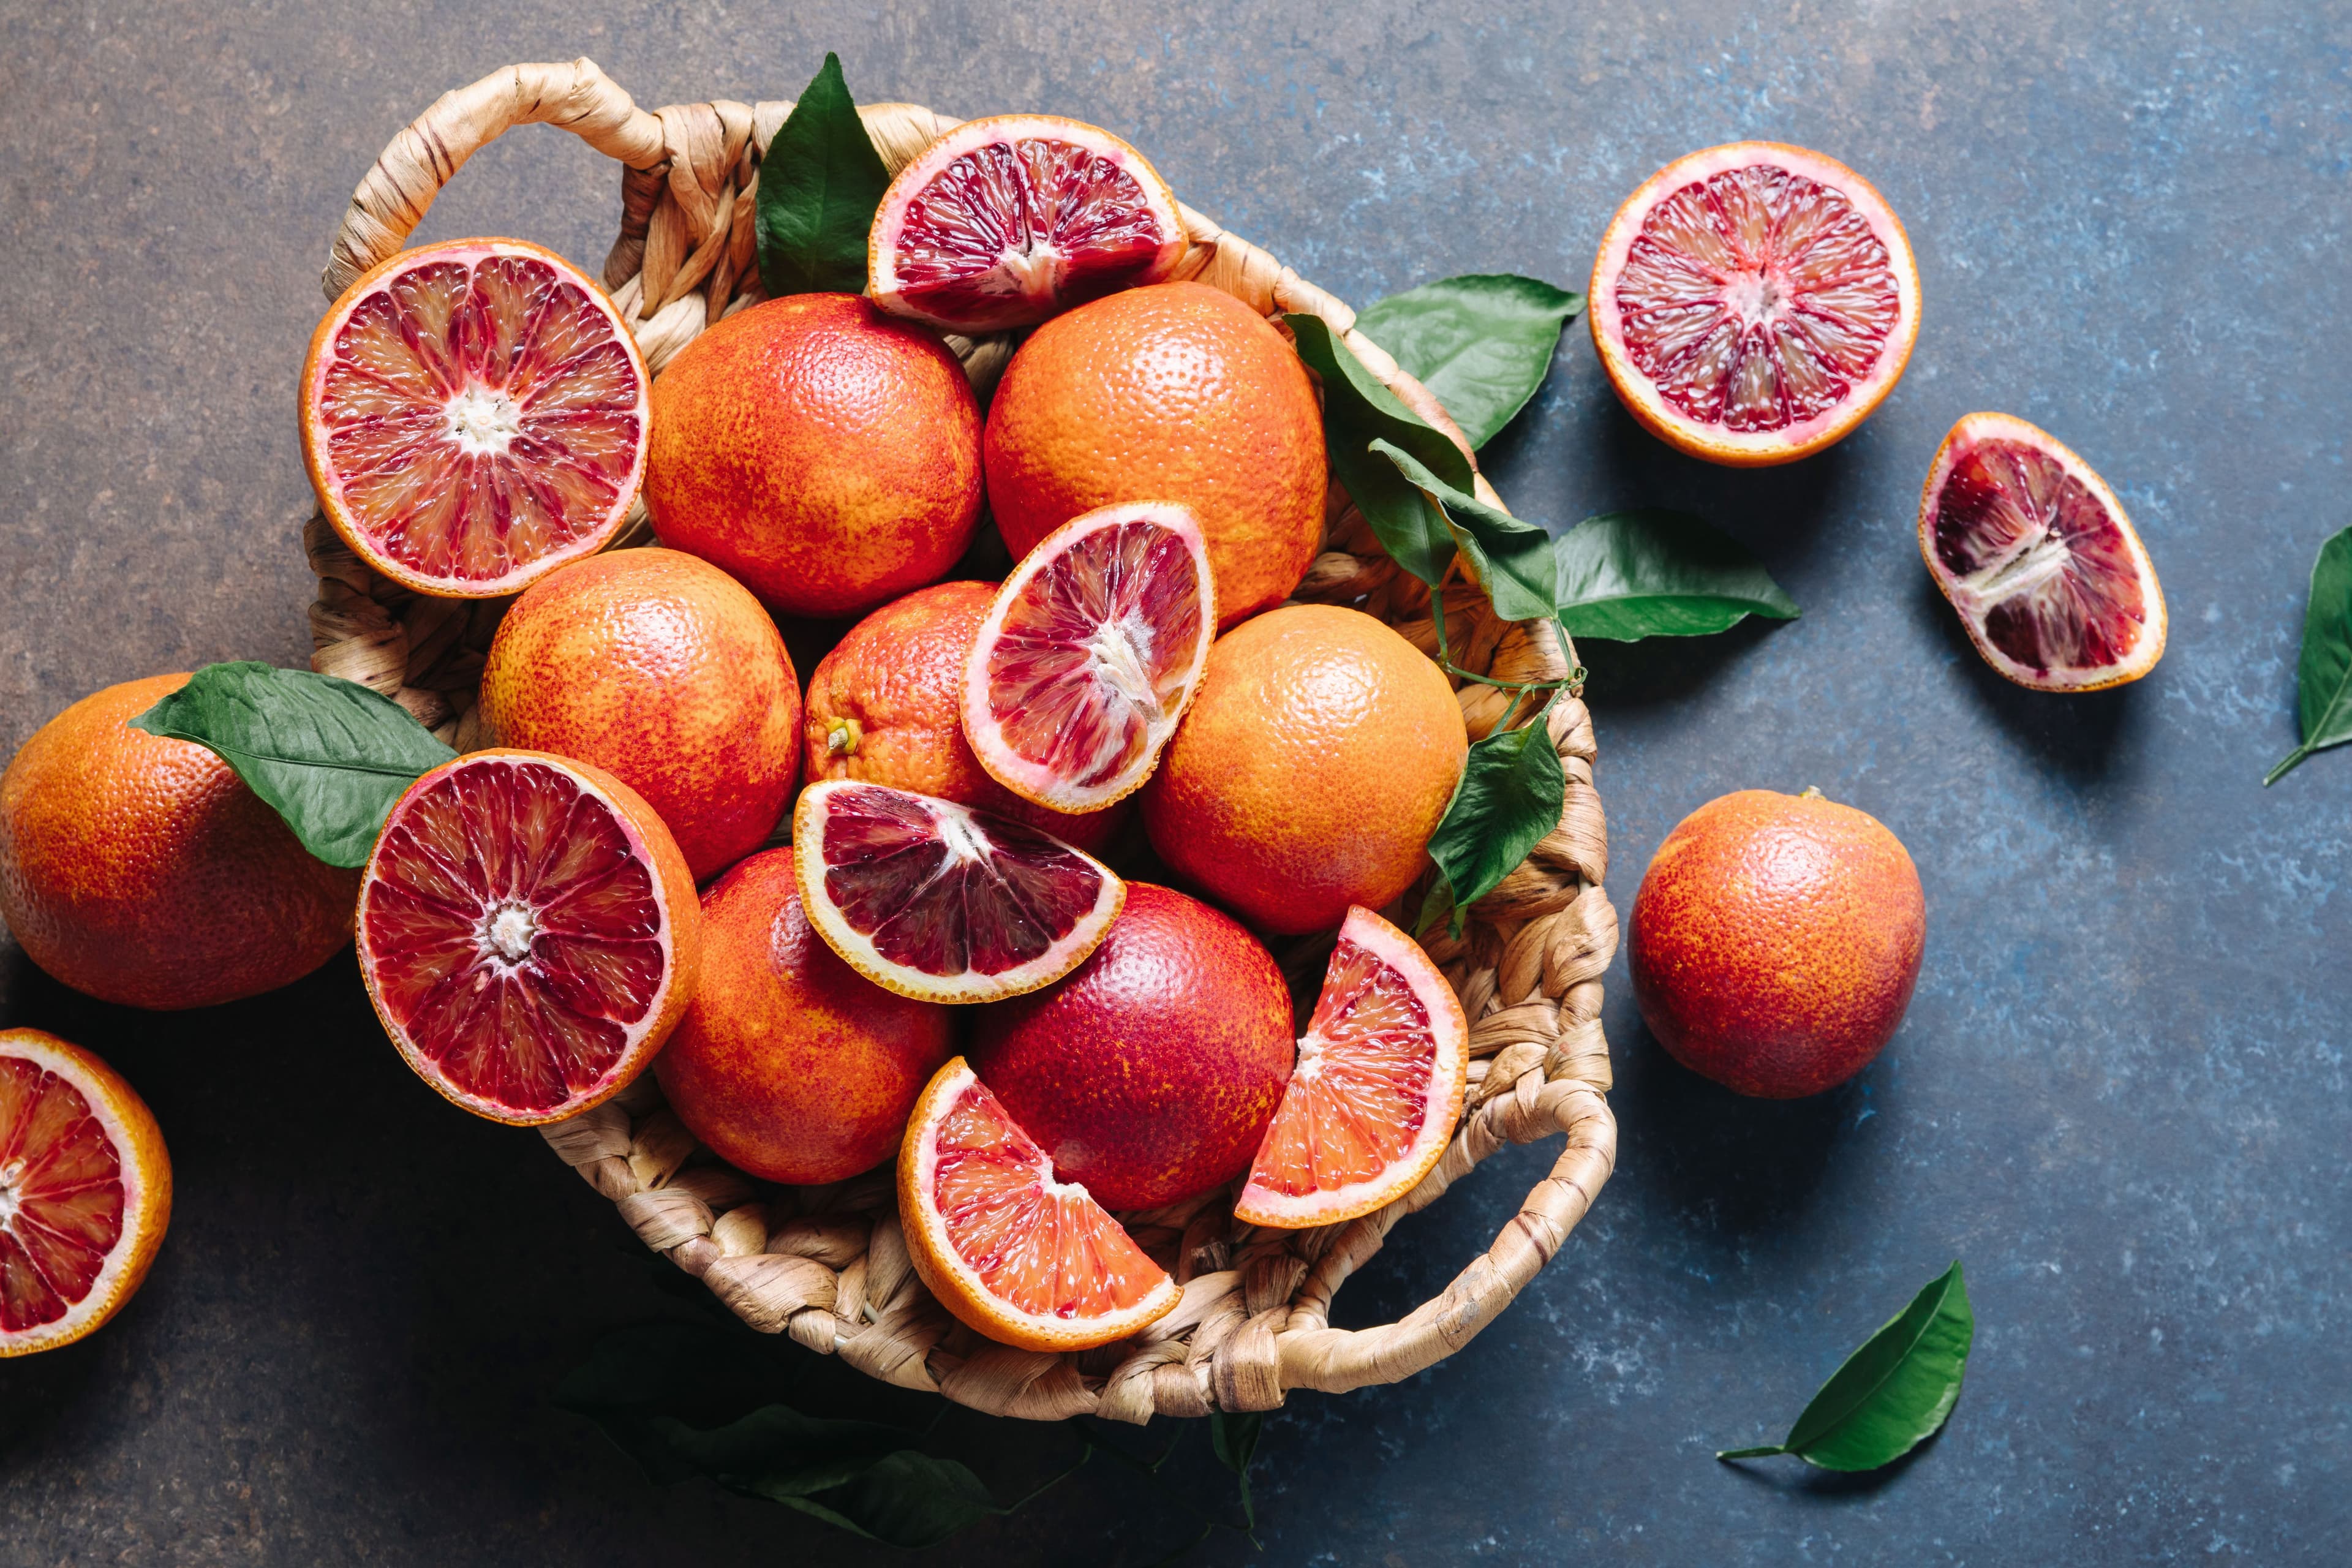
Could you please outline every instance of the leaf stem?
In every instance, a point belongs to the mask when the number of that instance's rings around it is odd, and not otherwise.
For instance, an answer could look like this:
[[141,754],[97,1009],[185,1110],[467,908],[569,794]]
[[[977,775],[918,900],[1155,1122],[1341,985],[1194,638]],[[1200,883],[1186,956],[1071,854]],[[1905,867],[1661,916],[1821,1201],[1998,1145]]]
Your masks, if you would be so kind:
[[1718,1460],[1726,1461],[1780,1456],[1790,1452],[1787,1448],[1780,1444],[1760,1447],[1718,1451],[1716,1456]]
[[2307,744],[2302,744],[2273,768],[2263,778],[2263,784],[2266,789],[2313,754],[2314,748]]

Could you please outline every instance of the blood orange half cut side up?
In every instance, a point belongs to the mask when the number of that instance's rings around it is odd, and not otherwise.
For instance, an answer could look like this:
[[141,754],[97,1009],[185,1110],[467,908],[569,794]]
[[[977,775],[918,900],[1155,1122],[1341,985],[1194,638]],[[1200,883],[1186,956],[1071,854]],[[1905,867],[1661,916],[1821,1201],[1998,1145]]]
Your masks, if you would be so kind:
[[155,1119],[135,1091],[94,1054],[40,1030],[0,1029],[0,1358],[33,1353],[78,1341],[113,1316],[142,1284],[168,1226],[173,1189],[169,1162]]
[[1072,306],[1170,277],[1184,252],[1188,235],[1171,190],[1139,153],[1110,132],[1076,121],[1045,115],[1006,115],[967,121],[936,140],[900,172],[885,193],[869,232],[869,292],[881,309],[960,332],[977,333],[1035,324]]
[[363,979],[380,1018],[408,1064],[442,1095],[477,1114],[519,1126],[555,1121],[597,1105],[630,1082],[656,1053],[689,1004],[701,961],[701,917],[692,878],[671,834],[643,799],[604,770],[544,753],[494,749],[467,754],[423,775],[392,808],[362,877],[355,940]]
[[1110,1343],[1134,1334],[1175,1309],[1181,1291],[1080,1184],[1055,1180],[1048,1157],[959,1057],[947,1063],[926,1088],[910,1118],[898,1164],[898,1207],[911,1262],[930,1293],[967,1325],[1002,1343],[1036,1351],[1076,1351]]
[[1860,425],[1899,379],[1916,340],[1919,319],[1919,279],[1904,228],[1878,193],[1858,174],[1822,154],[1780,143],[1751,141],[1686,154],[1645,182],[1622,204],[1602,238],[1590,290],[1591,329],[1611,383],[1631,413],[1654,434],[1690,456],[1735,467],[1791,462],[1832,445]]
[[1038,989],[1069,973],[1101,943],[1126,899],[1126,885],[1100,862],[1062,841],[1013,819],[911,792],[843,778],[813,784],[802,793],[793,821],[796,870],[808,918],[830,946],[866,978],[898,994],[937,1002],[969,1003],[994,1000]]
[[1442,973],[1408,934],[1367,909],[1357,905],[1344,921],[1295,1068],[1234,1208],[1236,1218],[1254,1225],[1297,1229],[1337,1223],[1372,1212],[1410,1192],[1440,1159],[1462,1114],[1466,1085],[1469,1028],[1458,1001]]
[[600,550],[621,526],[641,486],[648,427],[650,378],[619,313],[591,280],[555,254],[520,241],[480,237],[401,252],[362,276],[335,302],[314,333],[303,370],[300,404],[304,458],[323,511],[341,540],[376,571],[417,593],[477,598],[514,594],[557,564]]
[[1102,508],[1065,524],[1031,551],[1002,585],[975,639],[966,671],[962,725],[975,754],[990,775],[1024,800],[1066,814],[1098,811],[1144,784],[1200,683],[1217,624],[1213,582],[1203,536],[1189,508],[1148,502]]
[[1960,418],[1939,448],[1923,490],[1917,536],[1927,568],[1986,661],[2013,682],[2042,691],[2088,691],[2126,683],[2147,674],[2161,657],[2168,630],[2166,605],[2151,560],[2114,493],[2080,457],[2039,427],[2007,415],[1974,412]]

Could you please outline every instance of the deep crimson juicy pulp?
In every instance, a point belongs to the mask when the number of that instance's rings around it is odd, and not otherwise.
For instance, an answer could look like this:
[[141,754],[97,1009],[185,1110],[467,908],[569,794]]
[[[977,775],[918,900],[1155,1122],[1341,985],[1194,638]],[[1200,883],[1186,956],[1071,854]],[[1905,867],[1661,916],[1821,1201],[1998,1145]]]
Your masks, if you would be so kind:
[[969,827],[954,811],[936,813],[917,797],[877,786],[840,790],[833,796],[824,820],[822,849],[826,894],[853,929],[872,942],[884,959],[930,974],[999,974],[1041,956],[1093,910],[1101,893],[1104,873],[1076,851],[1023,824],[990,813],[971,811]]
[[1932,538],[1938,562],[1991,604],[1981,621],[1986,637],[2017,663],[2045,672],[2054,668],[2094,668],[2119,662],[2132,652],[2148,614],[2137,566],[2122,529],[2098,497],[2053,456],[2021,442],[1982,439],[1956,458],[1937,500]]
[[1784,429],[1831,411],[1870,374],[1900,316],[1899,294],[1887,248],[1845,195],[1832,187],[1768,163],[1721,172],[1674,192],[1648,212],[1616,281],[1626,352],[1669,405],[1691,419],[1740,432]]
[[58,1321],[88,1294],[122,1233],[125,1197],[119,1153],[83,1095],[63,1078],[21,1058],[0,1058],[0,1331],[14,1333]]
[[1120,163],[1083,146],[1038,137],[980,146],[954,159],[909,202],[897,247],[901,294],[910,303],[945,316],[961,316],[1024,292],[1012,270],[1057,260],[1062,269],[1058,298],[1064,307],[1100,298],[1139,280],[1152,266],[1166,238],[1139,183]]

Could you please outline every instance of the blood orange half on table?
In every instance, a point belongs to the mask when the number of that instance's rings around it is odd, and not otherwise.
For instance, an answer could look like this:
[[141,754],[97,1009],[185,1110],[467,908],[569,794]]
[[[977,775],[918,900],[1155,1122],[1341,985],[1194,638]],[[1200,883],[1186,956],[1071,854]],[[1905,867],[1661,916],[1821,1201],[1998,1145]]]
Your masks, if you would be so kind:
[[28,1354],[80,1340],[116,1313],[142,1284],[167,1228],[173,1191],[169,1160],[155,1119],[133,1089],[92,1053],[37,1029],[0,1029],[0,1357]]
[[961,1057],[933,1077],[911,1115],[897,1168],[900,1215],[910,1258],[930,1293],[967,1325],[1001,1342],[1033,1351],[1078,1351],[1128,1338],[1173,1310],[1181,1297],[1178,1287],[1080,1185],[1056,1181],[1045,1152],[1018,1127]]
[[1100,862],[1060,840],[1013,819],[911,792],[846,779],[823,781],[804,788],[795,810],[793,835],[800,888],[810,921],[841,957],[867,979],[901,994],[936,1002],[977,1003],[1034,991],[1068,973],[1102,942],[1125,900],[1126,885]]
[[496,749],[467,754],[422,776],[392,808],[362,877],[355,937],[362,976],[381,1020],[409,1065],[441,1094],[475,1113],[515,1125],[551,1122],[601,1103],[636,1077],[685,1013],[699,972],[702,930],[694,881],[672,836],[643,799],[604,770],[544,753]]
[[991,776],[1025,800],[1066,814],[1096,811],[1132,793],[1146,781],[1200,683],[1217,624],[1213,582],[1202,530],[1188,508],[1149,502],[1103,508],[1066,523],[1030,552],[1001,586],[973,644],[964,682],[963,725],[975,754]]
[[312,337],[300,384],[304,459],[325,515],[345,543],[384,576],[420,593],[465,598],[513,595],[554,565],[600,550],[620,527],[640,489],[648,428],[649,376],[619,313],[593,283],[557,255],[520,240],[468,238],[399,253],[362,277],[334,303]]
[[1469,1028],[1458,1001],[1444,976],[1410,936],[1360,905],[1349,910],[1283,1099],[1259,1147],[1234,1214],[1252,1225],[1295,1228],[1333,1224],[1377,1210],[1411,1191],[1440,1159],[1462,1113],[1466,1086]]
[[2155,667],[2166,645],[2167,609],[2151,560],[2113,491],[2080,457],[2041,428],[2007,415],[1974,412],[1958,422],[1939,449],[1923,490],[1917,536],[1926,564],[1986,661],[2011,681],[2042,691],[2090,691],[2135,680]]
[[1792,461],[1832,446],[1863,422],[1900,377],[1918,331],[1920,287],[1906,236],[1891,209],[1866,180],[1820,153],[1756,141],[1712,148],[1680,158],[1640,186],[1619,209],[1602,239],[1590,290],[1591,329],[1610,380],[1630,412],[1656,435],[1691,456],[1735,467]]
[[1098,127],[1051,115],[1006,115],[967,121],[932,142],[892,180],[869,230],[869,292],[881,309],[960,332],[985,332],[1036,323],[1075,305],[1170,277],[1184,252],[1188,237],[1173,193],[1133,147]]

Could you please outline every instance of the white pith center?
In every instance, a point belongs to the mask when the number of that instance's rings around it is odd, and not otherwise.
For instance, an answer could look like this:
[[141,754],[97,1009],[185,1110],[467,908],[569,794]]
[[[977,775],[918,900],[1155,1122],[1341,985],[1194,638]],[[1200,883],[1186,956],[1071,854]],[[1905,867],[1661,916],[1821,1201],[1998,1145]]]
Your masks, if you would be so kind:
[[1328,1042],[1311,1032],[1298,1041],[1298,1052],[1291,1081],[1313,1083],[1319,1077],[1324,1066]]
[[2011,554],[1964,580],[1968,587],[1983,600],[1995,602],[2031,593],[2066,568],[2072,558],[2071,549],[2046,527],[2020,545]]
[[1752,326],[1763,323],[1782,312],[1789,297],[1789,290],[1768,273],[1760,270],[1740,272],[1732,277],[1725,287],[1723,297],[1726,307],[1745,325]]
[[20,1186],[26,1173],[26,1163],[20,1158],[0,1165],[0,1229],[5,1229],[12,1226],[22,1204]]
[[1158,724],[1163,717],[1161,706],[1142,662],[1151,639],[1150,629],[1138,617],[1127,616],[1099,626],[1085,644],[1096,677],[1144,715],[1149,724]]
[[1024,299],[1037,301],[1050,301],[1054,299],[1060,258],[1052,246],[1040,244],[1034,248],[1017,249],[1009,247],[1001,252],[997,264],[997,271],[1013,285],[1016,291]]
[[448,434],[461,450],[470,455],[503,454],[520,432],[520,405],[503,391],[478,385],[470,386],[445,405]]
[[985,858],[992,846],[972,822],[960,814],[940,813],[936,819],[941,843],[952,862],[976,861]]
[[485,948],[511,965],[520,963],[530,952],[538,929],[532,911],[526,906],[515,902],[499,906],[489,912],[480,929],[480,937]]

